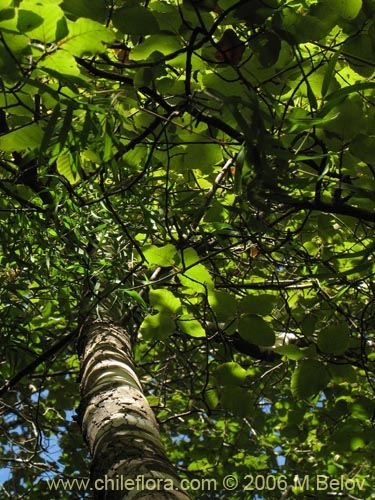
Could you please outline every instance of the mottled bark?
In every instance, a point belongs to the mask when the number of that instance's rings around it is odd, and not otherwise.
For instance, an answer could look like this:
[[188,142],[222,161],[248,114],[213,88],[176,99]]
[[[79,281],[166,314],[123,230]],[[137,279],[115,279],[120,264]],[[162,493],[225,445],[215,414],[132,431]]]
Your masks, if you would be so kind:
[[92,457],[92,482],[95,500],[141,500],[189,500],[188,496],[180,490],[180,483],[172,465],[167,458],[160,438],[158,426],[154,415],[145,397],[139,380],[134,370],[132,346],[129,333],[125,329],[104,321],[94,321],[85,327],[79,345],[81,364],[81,402],[78,413],[83,434],[88,444]]

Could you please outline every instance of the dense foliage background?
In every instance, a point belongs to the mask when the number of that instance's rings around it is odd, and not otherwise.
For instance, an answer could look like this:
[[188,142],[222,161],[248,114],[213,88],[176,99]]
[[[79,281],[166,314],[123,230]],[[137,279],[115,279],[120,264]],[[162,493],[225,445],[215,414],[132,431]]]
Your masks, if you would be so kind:
[[[45,478],[88,477],[88,456],[73,415],[79,401],[77,341],[82,321],[89,314],[106,315],[137,332],[136,363],[147,395],[159,421],[168,454],[183,477],[218,479],[218,491],[191,491],[192,498],[328,498],[372,498],[374,458],[374,320],[375,126],[374,99],[375,2],[371,0],[185,0],[181,1],[93,0],[0,0],[0,181],[1,451],[0,466],[7,471],[0,498],[50,498]],[[340,487],[317,490],[315,480],[319,474],[340,480]],[[239,487],[229,492],[220,485],[227,474],[238,476]],[[54,498],[84,498],[83,491],[54,492]],[[254,492],[251,476],[278,480],[261,486]]]

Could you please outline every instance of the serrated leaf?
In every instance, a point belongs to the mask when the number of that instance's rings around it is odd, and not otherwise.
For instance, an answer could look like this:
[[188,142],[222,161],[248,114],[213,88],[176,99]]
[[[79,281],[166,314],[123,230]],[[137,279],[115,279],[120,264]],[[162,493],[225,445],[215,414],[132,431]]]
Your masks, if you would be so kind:
[[337,364],[329,364],[329,371],[333,382],[338,383],[346,382],[353,383],[357,380],[357,376],[356,372],[352,366],[348,364],[343,365]]
[[238,332],[241,337],[245,340],[252,344],[259,346],[270,346],[274,345],[275,341],[275,335],[270,325],[262,318],[254,314],[250,314],[241,316],[238,322]]
[[299,399],[307,399],[318,394],[322,390],[326,387],[330,380],[329,374],[325,365],[317,360],[310,360],[310,359],[301,362],[295,369],[291,378],[291,389],[293,396]]
[[348,326],[344,324],[335,324],[323,329],[318,332],[317,343],[318,347],[323,353],[328,354],[334,354],[338,355],[342,354],[347,350],[349,343],[350,334]]

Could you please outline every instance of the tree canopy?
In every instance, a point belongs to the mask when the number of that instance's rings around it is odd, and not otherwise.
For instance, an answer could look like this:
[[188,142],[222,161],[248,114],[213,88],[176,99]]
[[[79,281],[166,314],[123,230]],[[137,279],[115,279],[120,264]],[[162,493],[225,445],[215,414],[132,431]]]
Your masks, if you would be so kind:
[[[375,1],[368,0],[0,0],[0,184],[1,455],[0,468],[8,470],[0,498],[49,498],[47,478],[88,478],[89,457],[73,414],[79,403],[79,368],[77,345],[81,324],[88,315],[110,318],[134,331],[136,369],[159,423],[166,450],[180,475],[191,480],[190,498],[327,498],[328,493],[347,498],[371,498],[375,450],[374,362],[375,90]],[[69,491],[54,491],[53,498],[90,498],[77,485]],[[216,480],[216,489],[193,488],[194,478]],[[335,483],[316,484],[320,475]]]

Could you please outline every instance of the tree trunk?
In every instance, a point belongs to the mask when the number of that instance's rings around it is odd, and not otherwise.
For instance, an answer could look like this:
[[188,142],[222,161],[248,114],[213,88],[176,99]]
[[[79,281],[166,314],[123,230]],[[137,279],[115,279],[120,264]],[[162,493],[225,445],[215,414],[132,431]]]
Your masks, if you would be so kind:
[[106,321],[93,321],[84,327],[79,345],[79,352],[81,363],[81,403],[78,411],[79,419],[83,435],[88,444],[92,458],[91,477],[95,500],[147,499],[152,500],[189,500],[189,496],[180,490],[180,482],[172,465],[166,457],[155,417],[144,395],[139,379],[134,371],[133,356],[130,335],[126,330]]

